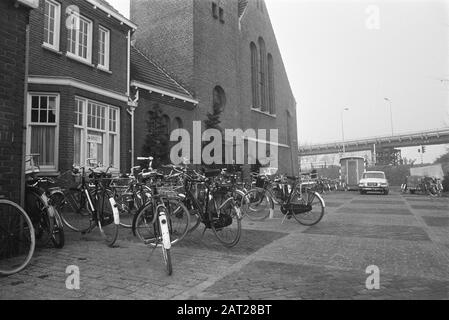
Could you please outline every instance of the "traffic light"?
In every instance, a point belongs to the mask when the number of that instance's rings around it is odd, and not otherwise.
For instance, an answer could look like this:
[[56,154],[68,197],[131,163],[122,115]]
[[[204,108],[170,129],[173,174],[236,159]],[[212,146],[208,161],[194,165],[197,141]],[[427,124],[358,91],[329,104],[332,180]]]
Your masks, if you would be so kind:
[[426,146],[422,146],[422,153],[424,154],[426,151]]

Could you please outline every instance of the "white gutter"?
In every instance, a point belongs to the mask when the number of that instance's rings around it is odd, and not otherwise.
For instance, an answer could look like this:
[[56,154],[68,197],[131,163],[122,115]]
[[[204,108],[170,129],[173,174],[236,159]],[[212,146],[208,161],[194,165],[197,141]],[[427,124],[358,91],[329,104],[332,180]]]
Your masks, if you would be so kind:
[[131,80],[131,86],[140,88],[151,92],[155,92],[164,95],[181,100],[185,102],[189,102],[193,104],[198,105],[199,101],[194,99],[190,97],[175,93],[150,85],[137,81],[133,80],[132,82]]
[[84,0],[91,4],[95,7],[98,8],[106,13],[111,16],[115,18],[123,24],[127,24],[126,25],[134,30],[137,29],[137,25],[132,22],[114,11],[95,0]]

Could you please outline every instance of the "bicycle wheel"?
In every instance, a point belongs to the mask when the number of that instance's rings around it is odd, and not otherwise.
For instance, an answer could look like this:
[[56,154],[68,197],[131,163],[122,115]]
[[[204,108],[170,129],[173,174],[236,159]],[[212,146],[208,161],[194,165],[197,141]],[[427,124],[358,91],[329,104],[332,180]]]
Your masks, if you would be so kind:
[[162,247],[163,258],[165,265],[167,274],[172,276],[173,270],[171,256],[171,245],[172,241],[170,233],[168,214],[166,207],[160,205],[157,210],[158,210],[157,227],[157,241],[156,243]]
[[55,200],[56,207],[61,216],[63,223],[71,230],[76,232],[83,233],[90,229],[92,225],[92,215],[89,206],[88,200],[84,192],[78,189],[67,190],[63,198],[59,193],[55,195],[51,198]]
[[166,249],[163,245],[162,247],[163,257],[166,269],[167,274],[170,276],[173,274],[173,269],[171,255],[171,251],[170,249]]
[[135,216],[141,207],[147,203],[151,197],[151,190],[145,188],[132,192],[131,190],[127,190],[121,196],[117,196],[116,200],[120,210],[120,225],[125,228],[130,229],[132,228],[132,224]]
[[34,253],[35,245],[35,233],[33,225],[30,218],[22,208],[13,202],[5,200],[0,200],[0,275],[6,276],[14,274],[24,269],[29,263]]
[[53,244],[57,249],[61,249],[64,247],[65,243],[65,237],[63,223],[62,219],[59,213],[56,208],[50,206],[49,210],[53,210],[53,216],[52,220],[54,225],[51,239]]
[[324,202],[318,193],[308,190],[301,196],[297,191],[293,196],[291,202],[293,204],[297,204],[309,206],[311,207],[311,210],[305,213],[295,214],[291,213],[295,220],[302,225],[307,226],[313,226],[319,223],[322,219],[324,215],[325,210],[325,206]]
[[183,203],[186,208],[189,212],[190,216],[190,219],[189,226],[187,234],[190,234],[194,232],[201,224],[203,220],[200,213],[201,207],[200,203],[195,199],[188,196],[187,198],[183,200]]
[[166,203],[170,234],[171,244],[173,245],[184,239],[189,230],[190,222],[190,213],[189,211],[182,202],[176,199],[169,199]]
[[233,202],[228,199],[220,206],[217,205],[218,208],[215,210],[209,210],[209,218],[211,222],[211,228],[217,238],[225,247],[230,248],[235,246],[239,242],[241,235],[241,222],[242,218],[240,210]]
[[113,210],[118,210],[118,208],[112,208],[115,203],[114,197],[112,192],[108,190],[104,190],[98,197],[95,197],[97,201],[97,220],[98,226],[103,237],[106,243],[109,247],[113,247],[118,237],[119,225],[119,221],[117,221]]
[[152,202],[143,206],[138,212],[135,216],[132,225],[133,234],[141,241],[147,244],[152,244],[157,245],[157,237],[156,220],[156,216],[154,213],[154,207]]
[[268,218],[270,214],[270,210],[273,209],[273,203],[269,194],[266,190],[262,189],[252,189],[243,197],[241,206],[242,210],[243,216],[247,216],[250,220],[257,221],[262,221]]
[[26,197],[25,204],[26,212],[30,213],[30,218],[33,224],[35,232],[35,243],[36,247],[41,248],[45,248],[51,242],[52,234],[53,236],[54,223],[51,216],[48,211],[44,202],[41,197],[41,195],[35,192],[28,190],[26,193]]

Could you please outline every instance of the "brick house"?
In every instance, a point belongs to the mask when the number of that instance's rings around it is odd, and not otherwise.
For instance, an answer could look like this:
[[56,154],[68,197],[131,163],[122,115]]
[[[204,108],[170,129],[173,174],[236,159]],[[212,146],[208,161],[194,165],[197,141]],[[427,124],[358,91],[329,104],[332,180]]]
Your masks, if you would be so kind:
[[58,174],[70,169],[73,164],[85,165],[88,158],[95,159],[105,166],[112,165],[116,171],[125,171],[130,165],[131,133],[131,117],[128,111],[130,70],[130,38],[137,26],[124,17],[104,0],[40,0],[39,8],[33,11],[30,18],[30,67],[28,80],[27,147],[27,154],[40,154],[39,163],[42,172],[46,174]]
[[[134,36],[138,47],[143,48],[163,66],[168,74],[174,74],[180,84],[190,92],[199,104],[185,119],[185,123],[195,120],[205,120],[218,96],[223,110],[220,123],[223,128],[260,129],[279,129],[279,166],[281,172],[294,173],[298,171],[297,115],[296,102],[291,89],[265,3],[261,0],[132,0],[131,5],[131,19],[140,26]],[[137,124],[136,131],[144,130]]]
[[21,182],[24,162],[23,145],[23,118],[24,118],[26,62],[27,27],[29,23],[30,10],[37,7],[37,1],[29,0],[1,0],[0,5],[0,194],[16,202],[20,202],[21,196],[21,191],[24,187]]

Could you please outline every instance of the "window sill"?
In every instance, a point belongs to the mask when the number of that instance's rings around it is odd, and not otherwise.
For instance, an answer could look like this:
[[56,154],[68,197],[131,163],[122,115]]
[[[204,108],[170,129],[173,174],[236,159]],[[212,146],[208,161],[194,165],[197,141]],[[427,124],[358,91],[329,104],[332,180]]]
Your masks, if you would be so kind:
[[113,72],[108,69],[99,65],[98,64],[96,68],[101,71],[109,74],[113,74],[111,73]]
[[45,43],[43,43],[42,45],[42,49],[43,47],[44,49],[61,56],[64,54],[57,49]]
[[274,114],[271,114],[267,112],[261,111],[260,109],[254,108],[252,106],[251,111],[259,113],[265,115],[269,117],[277,119],[276,118],[278,117]]
[[91,63],[79,57],[68,52],[66,53],[66,57],[67,57],[75,61],[86,65],[90,67],[95,68],[95,66]]

